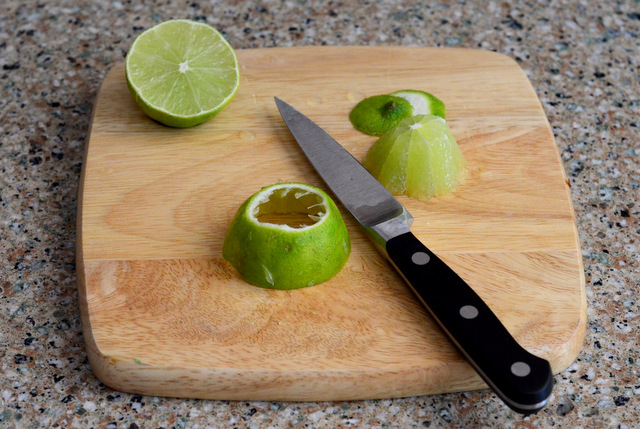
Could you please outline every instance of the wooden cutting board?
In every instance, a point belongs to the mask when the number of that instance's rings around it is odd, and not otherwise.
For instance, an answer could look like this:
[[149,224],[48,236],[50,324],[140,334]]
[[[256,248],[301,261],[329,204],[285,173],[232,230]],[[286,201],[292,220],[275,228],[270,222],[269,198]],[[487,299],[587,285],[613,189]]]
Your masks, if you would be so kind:
[[238,50],[242,84],[233,101],[212,121],[190,129],[171,129],[153,122],[140,111],[128,93],[122,64],[113,68],[105,78],[96,103],[83,171],[78,220],[77,266],[83,326],[89,360],[98,378],[115,389],[146,394],[236,400],[341,400],[408,396],[482,388],[486,386],[437,327],[393,269],[381,257],[351,217],[343,211],[352,242],[352,252],[345,268],[327,283],[296,291],[270,291],[246,284],[222,258],[221,249],[230,220],[242,202],[262,187],[280,181],[299,181],[326,188],[295,143],[278,114],[273,97],[281,97],[322,126],[360,160],[376,139],[354,130],[347,119],[351,108],[364,97],[406,88],[432,92],[446,103],[448,122],[468,162],[470,174],[455,194],[427,202],[399,198],[415,218],[412,232],[470,283],[525,348],[551,362],[554,373],[563,370],[574,360],[582,345],[586,323],[586,300],[581,255],[568,186],[546,116],[525,74],[514,61],[500,54],[476,50],[397,47],[302,47]]

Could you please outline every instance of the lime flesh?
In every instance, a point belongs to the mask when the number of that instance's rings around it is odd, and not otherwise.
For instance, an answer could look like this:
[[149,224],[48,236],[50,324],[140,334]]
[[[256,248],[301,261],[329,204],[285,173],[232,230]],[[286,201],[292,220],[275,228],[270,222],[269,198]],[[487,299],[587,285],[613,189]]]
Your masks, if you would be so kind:
[[223,247],[223,256],[238,272],[243,279],[256,286],[275,289],[295,289],[311,286],[327,281],[339,272],[347,261],[351,249],[348,233],[341,214],[332,199],[320,189],[302,183],[279,183],[262,189],[244,202],[238,210],[228,230]]
[[354,128],[369,135],[380,136],[397,126],[402,120],[413,115],[413,109],[409,101],[403,98],[390,95],[377,95],[366,98],[358,103],[351,112],[349,118]]
[[127,81],[129,89],[137,103],[146,114],[153,119],[169,126],[182,128],[196,125],[211,119],[234,97],[239,85],[239,69],[237,59],[231,46],[213,27],[199,22],[179,19],[166,21],[151,28],[140,34],[133,43],[127,55],[125,63]]
[[466,162],[445,120],[435,115],[417,115],[401,122],[397,127],[380,138],[371,148],[363,162],[366,168],[393,194],[403,194],[425,201],[433,197],[453,192],[463,179]]
[[406,99],[413,107],[413,115],[427,115],[427,114],[439,116],[443,118],[446,118],[444,102],[432,94],[423,91],[413,90],[402,90],[391,93],[390,95]]

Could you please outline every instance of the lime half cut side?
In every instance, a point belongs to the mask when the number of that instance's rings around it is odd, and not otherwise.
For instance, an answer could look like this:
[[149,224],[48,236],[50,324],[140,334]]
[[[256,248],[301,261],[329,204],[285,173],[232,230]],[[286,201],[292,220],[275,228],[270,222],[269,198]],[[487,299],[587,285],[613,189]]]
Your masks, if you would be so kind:
[[466,162],[453,135],[444,119],[434,115],[417,115],[401,122],[397,127],[380,138],[372,147],[363,161],[364,166],[393,194],[403,194],[425,201],[431,198],[453,192],[464,178]]
[[295,289],[316,285],[330,279],[342,269],[350,254],[351,246],[345,223],[334,201],[323,191],[315,187],[300,183],[279,183],[261,189],[245,201],[238,210],[228,230],[223,247],[223,256],[237,271],[244,280],[256,286],[275,289]]
[[141,33],[134,41],[126,57],[125,64],[128,87],[134,98],[143,111],[151,118],[168,126],[184,128],[193,126],[211,119],[234,97],[239,85],[239,69],[237,59],[233,49],[217,30],[207,24],[195,21],[178,19],[163,22]]

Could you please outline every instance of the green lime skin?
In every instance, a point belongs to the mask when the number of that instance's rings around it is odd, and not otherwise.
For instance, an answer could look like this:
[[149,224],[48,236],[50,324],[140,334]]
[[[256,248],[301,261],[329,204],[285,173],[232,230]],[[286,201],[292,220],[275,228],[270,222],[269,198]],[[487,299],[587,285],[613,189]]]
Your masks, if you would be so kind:
[[147,102],[132,86],[129,79],[127,79],[127,85],[132,96],[138,106],[147,116],[155,121],[168,127],[177,128],[190,128],[208,121],[217,115],[231,100],[237,91],[237,86],[229,95],[227,99],[216,108],[198,115],[184,116],[180,116],[170,113],[163,109],[155,107],[153,104]]
[[369,135],[380,136],[394,128],[403,120],[413,115],[413,108],[410,102],[401,97],[389,95],[376,95],[364,99],[355,106],[350,113],[349,118],[354,128]]
[[[305,184],[295,183],[274,185],[264,188],[245,201],[238,210],[229,228],[223,246],[223,256],[236,270],[244,280],[256,286],[273,289],[292,290],[320,284],[332,278],[344,267],[351,250],[351,246],[346,226],[338,208],[330,197],[320,189]],[[265,202],[265,195],[271,195],[271,200],[279,199],[278,190],[282,186],[293,185],[292,191],[280,192],[289,196],[304,194],[309,199],[307,205],[325,205],[319,212],[311,215],[317,220],[305,226],[295,227],[262,221],[258,213],[263,205],[267,206],[274,201]],[[285,210],[279,207],[265,209],[274,213],[286,211],[298,202],[285,200]],[[316,194],[310,196],[304,192]],[[281,204],[277,200],[273,205]]]

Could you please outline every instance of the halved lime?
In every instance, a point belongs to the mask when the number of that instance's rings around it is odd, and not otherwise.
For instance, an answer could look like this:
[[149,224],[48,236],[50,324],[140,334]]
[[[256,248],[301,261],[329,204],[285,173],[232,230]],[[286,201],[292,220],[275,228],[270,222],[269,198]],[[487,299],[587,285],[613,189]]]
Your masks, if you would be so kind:
[[217,30],[204,23],[188,20],[179,19],[166,21],[143,32],[134,41],[126,57],[125,65],[128,87],[139,106],[150,117],[168,126],[184,128],[196,125],[211,119],[234,97],[239,85],[239,69],[237,60],[233,49]]
[[397,127],[380,138],[372,147],[363,161],[364,166],[392,193],[407,195],[425,201],[433,197],[452,192],[463,179],[466,162],[445,120],[435,115],[417,115],[401,122]]
[[358,103],[351,111],[349,118],[355,129],[370,135],[380,136],[397,126],[402,120],[413,115],[413,109],[410,103],[406,99],[389,95],[377,95],[366,98]]
[[445,119],[445,106],[444,102],[432,94],[423,91],[413,90],[402,90],[391,93],[390,95],[406,99],[413,107],[413,115],[425,115],[427,114],[439,116]]
[[342,269],[348,258],[351,248],[349,237],[343,218],[332,199],[323,191],[310,185],[299,183],[279,183],[261,189],[244,202],[238,210],[227,233],[223,247],[223,256],[247,282],[261,287],[277,289],[295,289],[314,285],[327,281]]

